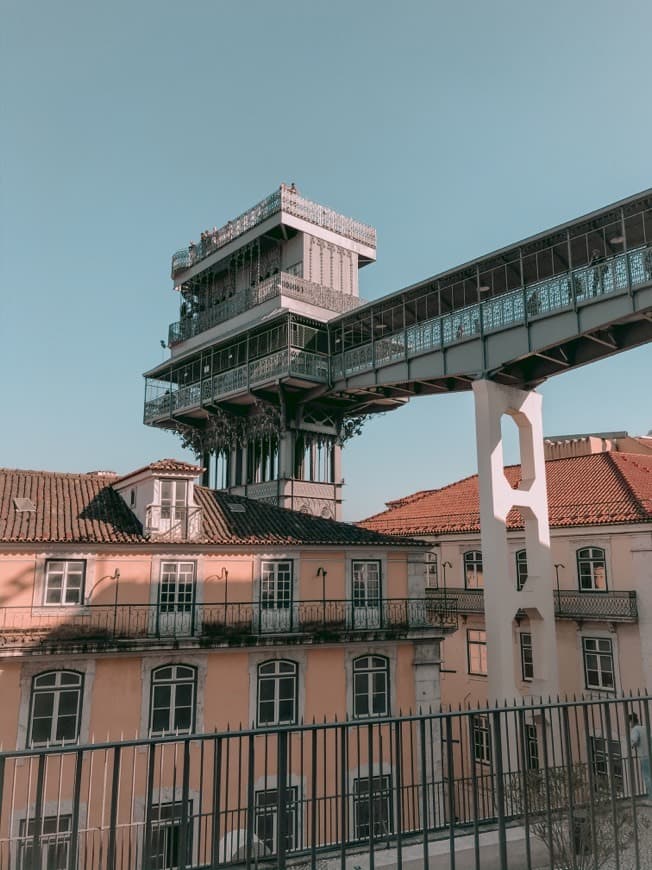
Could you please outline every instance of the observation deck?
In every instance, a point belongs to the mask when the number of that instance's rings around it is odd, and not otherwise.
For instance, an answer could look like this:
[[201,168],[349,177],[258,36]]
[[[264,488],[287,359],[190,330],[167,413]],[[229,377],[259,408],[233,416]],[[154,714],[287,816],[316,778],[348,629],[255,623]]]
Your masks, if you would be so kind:
[[204,269],[212,262],[225,255],[229,247],[242,246],[250,236],[263,234],[271,229],[282,225],[292,227],[298,230],[311,232],[311,227],[316,227],[328,234],[336,236],[340,245],[342,239],[347,239],[360,258],[362,264],[375,260],[376,242],[376,232],[374,228],[303,197],[292,186],[282,185],[278,189],[233,220],[207,234],[200,242],[179,250],[172,256],[171,275],[175,281],[181,278],[185,281],[199,270]]

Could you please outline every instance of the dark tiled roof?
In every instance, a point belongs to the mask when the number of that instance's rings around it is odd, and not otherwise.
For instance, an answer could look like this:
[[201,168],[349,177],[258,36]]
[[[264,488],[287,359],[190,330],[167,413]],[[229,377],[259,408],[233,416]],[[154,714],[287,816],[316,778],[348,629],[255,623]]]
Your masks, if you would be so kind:
[[[72,474],[4,469],[0,469],[0,542],[112,542],[117,543],[138,542],[143,540],[141,526],[122,498],[111,486],[116,477],[108,474]],[[35,511],[17,512],[14,506],[14,497],[27,497],[34,503]]]
[[[644,522],[652,522],[652,455],[605,452],[597,454],[547,461],[546,466],[550,526],[567,527]],[[361,522],[363,527],[385,533],[403,535],[441,534],[480,532],[478,477],[475,475],[436,490],[425,490],[388,503],[388,509]],[[509,466],[504,471],[511,486],[516,487],[520,480],[520,466]],[[518,511],[512,510],[507,518],[508,529],[523,528],[523,522]]]
[[[415,545],[420,546],[420,542],[400,540],[393,536],[362,528],[357,525],[336,521],[282,508],[262,502],[235,496],[195,486],[195,500],[202,507],[204,536],[208,541],[259,544],[288,544],[394,546]],[[241,506],[245,509],[232,511],[229,505]]]
[[[76,474],[0,469],[0,542],[146,543],[151,540],[142,533],[142,527],[123,499],[112,487],[121,478],[107,473]],[[321,518],[195,486],[195,501],[202,509],[202,536],[192,544],[267,545],[292,545],[401,546],[421,544],[361,528],[356,525]],[[16,510],[14,498],[30,498],[36,508],[33,512]],[[233,512],[228,505],[238,505],[245,510]]]

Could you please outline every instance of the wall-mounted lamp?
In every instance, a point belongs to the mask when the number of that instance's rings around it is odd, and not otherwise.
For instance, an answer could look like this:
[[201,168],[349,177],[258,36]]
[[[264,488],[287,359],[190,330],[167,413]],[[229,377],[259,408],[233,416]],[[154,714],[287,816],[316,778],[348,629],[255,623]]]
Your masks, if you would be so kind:
[[222,567],[219,573],[214,574],[209,576],[204,579],[204,584],[208,583],[211,579],[224,580],[224,596],[225,618],[226,621],[226,608],[228,601],[228,571],[226,567]]
[[325,591],[325,587],[327,572],[328,571],[321,566],[317,569],[316,576],[317,578],[322,577],[322,609],[324,615],[325,609],[326,598]]
[[444,589],[445,591],[447,587],[446,580],[446,569],[447,567],[452,569],[452,563],[449,561],[443,561],[442,563],[443,583]]

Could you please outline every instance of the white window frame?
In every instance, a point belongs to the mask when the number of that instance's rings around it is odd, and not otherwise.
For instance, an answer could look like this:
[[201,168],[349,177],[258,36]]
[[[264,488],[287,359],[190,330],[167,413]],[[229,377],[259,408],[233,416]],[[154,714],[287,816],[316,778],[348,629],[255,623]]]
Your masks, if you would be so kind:
[[[159,572],[158,605],[159,614],[191,612],[196,602],[196,562],[188,560],[161,560]],[[187,591],[184,591],[184,600],[182,601],[179,592],[180,585],[191,588],[191,600],[187,601]],[[169,589],[164,592],[164,584],[168,586],[174,585],[174,598],[171,602],[169,598],[170,593]],[[168,596],[168,600],[163,601],[164,594]],[[172,579],[163,579],[167,576]]]
[[[613,640],[609,637],[599,636],[581,636],[582,659],[585,689],[614,693],[616,689],[616,659]],[[611,669],[612,685],[604,685],[603,674],[608,673],[608,669],[603,669],[601,660],[603,656],[611,661]],[[589,684],[588,670],[595,671],[598,675],[598,682],[594,684]],[[588,669],[587,663],[587,656],[597,656],[596,668]],[[609,644],[609,650],[602,650],[598,647],[602,644]],[[595,648],[590,647],[595,644]]]
[[[352,665],[353,709],[353,717],[357,719],[368,718],[380,718],[390,715],[390,662],[388,657],[371,653],[353,658]],[[375,675],[383,674],[384,680],[384,693],[378,693],[374,691]],[[383,710],[379,711],[373,711],[373,699],[378,694],[382,694],[384,698]],[[366,698],[367,704],[367,713],[358,711],[358,698]],[[366,692],[358,691],[358,678],[366,677],[367,683]],[[367,662],[367,667],[358,666],[363,662]],[[373,664],[374,660],[383,664]]]
[[[256,719],[258,727],[264,728],[279,725],[293,725],[298,721],[298,687],[299,664],[289,659],[269,659],[258,664],[256,670]],[[280,714],[280,703],[290,698],[279,698],[279,693],[281,682],[290,678],[293,682],[293,716],[281,719]],[[270,700],[273,705],[274,713],[272,720],[263,721],[261,715],[261,704],[269,704]],[[273,697],[269,699],[261,699],[261,686],[266,682],[274,683]],[[292,670],[282,670],[280,665],[292,665]],[[263,668],[267,668],[267,672],[263,672]]]
[[534,668],[533,653],[532,636],[531,632],[524,631],[519,633],[519,642],[521,665],[521,674],[523,681],[532,681],[534,678]]
[[[189,481],[185,479],[169,479],[165,478],[160,480],[159,486],[160,508],[160,516],[161,520],[173,520],[177,518],[177,513],[180,509],[182,514],[187,509],[189,502]],[[170,488],[170,496],[163,495],[168,485]]]
[[490,765],[492,761],[491,730],[489,716],[486,714],[473,714],[471,718],[471,733],[472,753],[474,762],[483,765]]
[[[617,794],[622,794],[624,786],[624,760],[620,741],[614,738],[610,739],[600,735],[591,735],[589,746],[589,761],[595,778],[602,778],[612,784]],[[611,750],[611,766],[609,756],[609,746]]]
[[[81,722],[81,716],[84,693],[84,674],[78,671],[70,669],[60,669],[40,672],[32,676],[29,706],[27,746],[32,747],[66,745],[73,745],[79,741]],[[62,692],[77,692],[77,700],[75,716],[75,737],[68,739],[57,739],[56,735],[58,730],[59,720],[59,710]],[[35,742],[33,738],[36,698],[52,694],[52,712],[50,718],[50,736],[46,740]],[[55,678],[53,684],[39,687],[38,682],[53,674]],[[78,678],[77,682],[63,682],[64,675],[74,676]],[[38,719],[45,719],[45,716],[39,716]]]
[[[383,839],[394,832],[393,783],[391,773],[379,773],[354,778],[351,789],[353,818],[353,840]],[[359,818],[360,808],[369,806],[370,800],[374,803],[374,812],[373,816],[374,832],[370,830],[370,817],[364,821]],[[378,806],[382,806],[386,809],[383,815],[379,816],[375,811]],[[360,792],[360,787],[363,782],[367,790]],[[381,830],[376,829],[379,822],[383,825]],[[363,834],[361,829],[366,827],[367,832]]]
[[439,589],[439,571],[438,554],[434,552],[426,553],[425,568],[425,584],[426,588],[435,589]]
[[[72,843],[72,813],[58,813],[54,815],[44,815],[41,819],[41,834],[39,838],[41,850],[40,866],[49,870],[67,870],[69,863],[70,850]],[[16,867],[28,869],[34,866],[33,858],[31,852],[36,819],[32,817],[19,819],[17,860]],[[64,853],[61,857],[56,854],[61,847],[65,847]],[[62,830],[61,821],[66,821],[66,827]],[[56,860],[50,860],[54,855]],[[46,830],[50,827],[55,830]]]
[[[595,592],[604,593],[609,591],[608,578],[607,557],[607,553],[605,548],[593,545],[583,547],[579,547],[576,551],[576,559],[578,588],[580,592]],[[597,569],[601,564],[603,572],[603,585],[599,586],[599,581]],[[586,565],[589,569],[589,573],[583,577],[580,565]],[[588,579],[590,585],[583,585],[583,579]]]
[[[367,558],[359,558],[351,560],[351,599],[353,607],[368,608],[380,608],[383,599],[382,576],[383,578],[382,564],[380,559]],[[362,569],[366,575],[370,566],[373,566],[377,574],[376,578],[369,578],[368,576],[356,577],[356,573]],[[377,593],[375,597],[370,597],[367,583],[377,583]],[[364,583],[364,603],[355,603],[360,598],[361,601],[360,591],[356,589],[356,584]]]
[[539,770],[541,761],[539,753],[538,731],[535,723],[525,723],[524,726],[523,738],[525,743],[525,751],[527,770]]
[[[524,587],[527,581],[527,575],[528,571],[527,562],[527,553],[526,549],[519,549],[515,554],[516,584],[516,590],[521,591]],[[523,572],[525,576],[523,578]]]
[[[84,604],[86,576],[86,559],[64,559],[48,558],[45,562],[44,570],[43,597],[42,603],[44,607],[77,607]],[[59,600],[55,601],[47,601],[51,590],[50,583],[54,576],[61,576]],[[71,575],[81,576],[78,591],[78,598],[73,601],[66,600],[71,587],[70,583]],[[80,566],[75,572],[71,570],[71,566]],[[63,566],[59,571],[53,568],[58,565]]]
[[[484,588],[483,567],[482,550],[470,550],[463,553],[462,562],[464,578],[464,589],[480,589]],[[469,571],[473,582],[469,583]]]
[[[270,851],[265,854],[276,854],[278,841],[278,788],[271,786],[267,788],[256,789],[254,793],[254,830],[256,838]],[[297,785],[288,785],[285,790],[286,796],[285,806],[288,812],[288,819],[292,817],[292,830],[287,832],[286,852],[292,852],[299,848],[299,838],[300,833],[299,822],[299,789]],[[258,825],[259,820],[271,820],[272,825],[271,846],[267,846],[267,841],[260,838]],[[269,799],[269,803],[262,806],[263,798]]]
[[[294,567],[292,559],[263,559],[260,565],[260,581],[259,592],[260,606],[262,610],[273,609],[284,609],[291,610],[294,603]],[[279,596],[279,584],[287,584],[287,594]]]
[[[479,629],[471,628],[467,630],[466,642],[467,652],[467,670],[470,675],[481,676],[487,676],[487,648],[486,629]],[[475,657],[479,670],[473,670],[472,666]],[[474,654],[477,650],[478,659]],[[479,635],[473,638],[470,635]],[[484,635],[484,640],[479,636]]]
[[[150,702],[149,725],[149,736],[162,736],[170,734],[188,734],[193,733],[195,725],[197,700],[197,668],[184,663],[167,663],[158,666],[151,671],[150,680]],[[192,695],[190,725],[186,728],[177,728],[173,724],[177,711],[176,699],[178,687],[192,685]],[[168,709],[168,728],[160,730],[154,730],[155,697],[155,690],[157,686],[170,686],[170,701]],[[157,674],[169,667],[172,673],[169,679],[157,678]],[[193,675],[179,676],[179,669],[190,671]],[[156,709],[164,709],[162,706]]]
[[[167,855],[163,855],[163,863],[154,863],[157,857],[154,853],[155,843],[155,837],[163,837],[163,849],[167,851],[166,847],[169,840],[169,832],[179,825],[183,815],[183,800],[173,800],[171,801],[161,801],[151,806],[151,843],[150,866],[155,870],[174,870],[178,867],[178,863],[168,864],[166,860]],[[188,822],[186,830],[186,866],[190,867],[194,865],[193,858],[194,836],[193,801],[188,799],[186,817]],[[161,818],[169,808],[173,811],[178,806],[180,810],[178,815],[172,815],[168,818]],[[179,838],[172,841],[175,842],[178,850]]]

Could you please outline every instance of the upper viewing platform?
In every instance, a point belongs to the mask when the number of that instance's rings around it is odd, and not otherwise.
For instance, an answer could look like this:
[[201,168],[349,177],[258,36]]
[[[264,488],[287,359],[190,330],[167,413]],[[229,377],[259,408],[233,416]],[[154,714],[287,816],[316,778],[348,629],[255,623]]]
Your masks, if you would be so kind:
[[360,257],[360,265],[375,260],[376,232],[374,228],[300,196],[295,187],[282,184],[279,188],[260,202],[233,220],[228,221],[224,226],[203,232],[200,241],[178,251],[172,257],[171,275],[174,280],[186,280],[190,270],[233,242],[241,241],[253,231],[265,229],[268,225],[282,225],[309,232],[310,225],[328,233],[349,240]]

